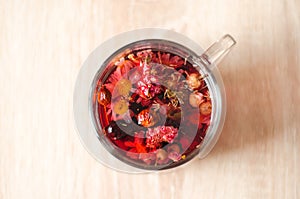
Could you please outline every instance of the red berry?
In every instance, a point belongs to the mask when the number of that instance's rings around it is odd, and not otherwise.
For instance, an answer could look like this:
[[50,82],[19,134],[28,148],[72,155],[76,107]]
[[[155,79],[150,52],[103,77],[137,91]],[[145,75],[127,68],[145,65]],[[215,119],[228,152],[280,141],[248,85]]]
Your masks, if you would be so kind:
[[210,101],[206,101],[208,102],[201,103],[199,109],[200,107],[200,114],[204,115],[208,115],[211,114],[212,109],[212,105]]

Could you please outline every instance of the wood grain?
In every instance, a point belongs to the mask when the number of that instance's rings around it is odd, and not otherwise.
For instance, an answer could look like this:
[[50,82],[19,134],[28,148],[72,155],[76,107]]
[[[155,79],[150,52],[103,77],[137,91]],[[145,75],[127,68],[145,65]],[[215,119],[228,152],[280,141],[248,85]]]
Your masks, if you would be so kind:
[[[0,145],[0,198],[7,199],[28,198],[32,199],[75,198],[240,198],[300,198],[300,105],[300,3],[296,0],[254,0],[250,1],[230,0],[221,1],[139,0],[62,1],[30,0],[24,1],[12,0],[8,1],[0,0]],[[116,34],[141,27],[158,27],[171,29],[186,35],[199,43],[205,48],[225,33],[230,33],[237,39],[238,45],[220,65],[227,93],[228,109],[224,130],[215,148],[207,158],[195,161],[187,166],[173,172],[145,175],[131,175],[110,170],[97,162],[87,153],[81,144],[74,127],[72,111],[72,95],[76,77],[82,64],[92,50],[102,42]]]

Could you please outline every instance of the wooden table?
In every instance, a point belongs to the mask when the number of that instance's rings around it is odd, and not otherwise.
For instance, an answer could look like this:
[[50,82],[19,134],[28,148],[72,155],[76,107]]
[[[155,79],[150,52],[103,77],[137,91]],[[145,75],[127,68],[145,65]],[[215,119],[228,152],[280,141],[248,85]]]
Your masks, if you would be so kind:
[[[101,198],[167,198],[300,198],[300,70],[300,0],[245,0],[205,1],[181,0],[147,0],[57,1],[34,0],[22,1],[13,0],[9,1],[1,0],[0,5],[0,156],[0,198],[8,199]],[[186,35],[206,48],[225,33],[231,33],[239,43],[226,59],[219,65],[227,91],[228,111],[224,129],[216,146],[207,158],[195,162],[174,172],[145,175],[131,175],[114,171],[101,165],[90,156],[81,144],[74,127],[72,107],[72,95],[76,78],[81,66],[91,51],[108,38],[121,32],[144,27],[157,27],[171,29]]]

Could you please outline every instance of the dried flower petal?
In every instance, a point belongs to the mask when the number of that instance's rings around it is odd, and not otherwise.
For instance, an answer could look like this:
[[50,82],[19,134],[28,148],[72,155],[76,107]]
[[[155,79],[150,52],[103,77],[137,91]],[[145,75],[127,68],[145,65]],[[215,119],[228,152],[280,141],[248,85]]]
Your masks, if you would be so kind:
[[132,69],[129,73],[129,79],[133,85],[134,84],[138,82],[136,81],[138,81],[141,79],[141,75],[137,69]]
[[145,127],[150,127],[154,125],[158,122],[159,118],[156,112],[151,110],[152,109],[146,109],[142,111],[138,114],[137,121],[139,122],[137,123]]
[[170,66],[172,66],[176,68],[182,66],[184,63],[185,62],[181,57],[177,56],[173,56],[170,60]]
[[190,88],[195,89],[200,87],[201,83],[201,81],[199,79],[199,74],[193,73],[191,74],[187,77],[187,84],[188,84]]
[[135,133],[134,137],[134,141],[125,141],[124,144],[125,146],[130,148],[129,152],[131,153],[126,153],[126,155],[134,159],[138,159],[139,156],[137,155],[140,153],[147,153],[146,147],[145,146],[143,142],[144,132],[140,131],[142,132],[139,132]]
[[139,64],[140,60],[139,61],[138,57],[133,54],[130,54],[126,57],[129,57],[127,58],[136,64]]
[[200,122],[203,124],[209,125],[210,123],[210,119],[211,119],[210,115],[200,115]]
[[177,135],[178,129],[171,126],[159,126],[148,130],[146,133],[146,146],[150,148],[158,148],[160,147],[162,142],[165,142],[172,143],[174,139]]

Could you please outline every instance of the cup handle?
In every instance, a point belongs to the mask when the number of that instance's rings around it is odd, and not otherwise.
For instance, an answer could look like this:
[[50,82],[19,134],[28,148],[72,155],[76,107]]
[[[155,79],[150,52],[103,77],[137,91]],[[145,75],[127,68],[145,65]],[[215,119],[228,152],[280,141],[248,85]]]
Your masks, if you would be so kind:
[[228,53],[236,43],[236,42],[232,36],[228,34],[226,34],[218,41],[213,44],[199,57],[202,64],[206,66],[211,69],[213,69],[216,65],[218,63],[224,58],[224,56],[228,54]]

